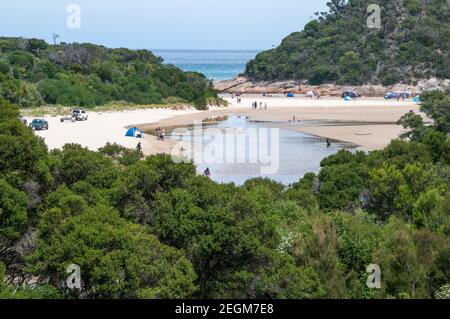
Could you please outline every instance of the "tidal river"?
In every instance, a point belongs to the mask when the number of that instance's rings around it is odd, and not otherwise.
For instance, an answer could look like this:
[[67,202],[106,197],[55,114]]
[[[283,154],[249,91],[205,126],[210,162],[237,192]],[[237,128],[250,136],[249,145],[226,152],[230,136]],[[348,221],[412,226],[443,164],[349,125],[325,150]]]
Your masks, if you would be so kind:
[[[333,142],[331,146],[327,145],[326,139],[305,134],[287,129],[272,129],[270,123],[253,122],[244,117],[232,116],[225,120],[213,125],[203,126],[203,133],[195,132],[193,128],[188,129],[189,134],[183,139],[203,146],[197,154],[195,162],[198,172],[203,173],[208,167],[213,180],[222,183],[228,183],[232,182],[237,185],[241,185],[250,179],[260,177],[268,178],[286,185],[296,182],[308,172],[319,172],[321,160],[343,149],[353,149],[357,146],[342,142]],[[210,136],[210,133],[219,135],[219,138]],[[248,139],[248,136],[257,137],[252,140]],[[237,142],[246,140],[244,144]]]

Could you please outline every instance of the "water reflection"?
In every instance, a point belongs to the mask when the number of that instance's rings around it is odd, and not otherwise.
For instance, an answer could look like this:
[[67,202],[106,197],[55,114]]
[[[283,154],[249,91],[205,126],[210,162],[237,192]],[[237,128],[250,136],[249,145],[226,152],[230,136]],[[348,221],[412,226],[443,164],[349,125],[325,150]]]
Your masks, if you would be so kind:
[[[322,159],[336,153],[342,149],[352,149],[356,146],[346,143],[338,142],[334,143],[328,149],[326,139],[309,135],[303,133],[281,128],[279,131],[279,144],[278,169],[275,174],[267,175],[261,174],[261,167],[266,165],[258,164],[252,164],[247,161],[243,164],[235,161],[225,161],[222,163],[206,164],[202,162],[196,162],[198,172],[202,174],[207,167],[211,170],[211,178],[215,181],[222,183],[227,183],[232,182],[238,185],[242,185],[246,181],[253,178],[262,177],[269,178],[287,185],[296,182],[308,172],[318,172],[320,169],[320,163]],[[238,129],[237,132],[244,132],[248,129],[271,128],[269,123],[253,122],[244,117],[231,116],[226,120],[206,127],[211,128],[219,129],[225,132],[226,128]],[[201,134],[193,134],[193,128],[189,128],[192,137],[185,137],[186,141],[190,140],[203,145],[210,143],[209,139],[204,140]],[[225,148],[224,158],[237,158],[238,154],[236,148]],[[229,138],[235,139],[235,137],[226,136],[225,143]],[[265,144],[270,146],[270,140]]]

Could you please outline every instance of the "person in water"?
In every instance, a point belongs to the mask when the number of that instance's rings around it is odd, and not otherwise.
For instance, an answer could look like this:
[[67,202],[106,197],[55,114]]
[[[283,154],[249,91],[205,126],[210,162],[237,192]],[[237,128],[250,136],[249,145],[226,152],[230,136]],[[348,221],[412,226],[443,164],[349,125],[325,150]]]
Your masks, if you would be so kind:
[[327,138],[327,148],[330,148],[332,144],[330,140],[330,139]]

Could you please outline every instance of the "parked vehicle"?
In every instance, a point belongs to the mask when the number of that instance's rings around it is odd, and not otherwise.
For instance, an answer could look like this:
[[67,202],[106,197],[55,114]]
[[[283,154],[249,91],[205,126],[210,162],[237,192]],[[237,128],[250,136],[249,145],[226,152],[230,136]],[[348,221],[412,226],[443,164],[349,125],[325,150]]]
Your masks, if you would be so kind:
[[400,92],[387,92],[384,97],[386,99],[398,99],[403,97],[406,99],[408,99],[412,97],[412,93],[408,91],[402,91]]
[[356,98],[360,97],[359,96],[357,92],[353,90],[347,90],[343,92],[341,97],[344,98],[349,97],[353,99]]
[[42,119],[35,119],[30,123],[30,127],[34,130],[47,130],[49,129],[49,125],[47,121]]
[[413,92],[407,91],[403,91],[399,93],[401,94],[407,99],[411,98],[413,94],[411,93]]
[[397,99],[400,95],[397,93],[393,92],[389,92],[385,94],[384,97],[386,100],[391,99]]
[[87,121],[88,119],[88,115],[84,110],[76,109],[72,111],[72,115],[74,116],[77,121]]

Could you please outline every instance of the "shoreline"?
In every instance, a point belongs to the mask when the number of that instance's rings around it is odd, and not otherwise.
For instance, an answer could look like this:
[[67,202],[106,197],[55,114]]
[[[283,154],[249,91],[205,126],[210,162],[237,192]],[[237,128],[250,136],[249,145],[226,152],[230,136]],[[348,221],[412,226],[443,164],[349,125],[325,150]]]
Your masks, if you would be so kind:
[[[44,117],[49,123],[50,127],[49,131],[40,131],[35,133],[43,138],[50,149],[61,148],[64,144],[71,143],[79,144],[92,150],[96,150],[108,143],[115,143],[130,148],[135,148],[140,141],[145,155],[152,155],[162,153],[171,154],[174,146],[180,142],[168,138],[164,141],[159,141],[151,134],[145,134],[145,139],[125,138],[126,129],[135,126],[147,131],[160,127],[173,129],[194,124],[194,121],[202,121],[228,115],[246,116],[250,121],[262,121],[273,127],[277,127],[301,132],[307,134],[358,145],[358,149],[368,152],[383,148],[405,131],[401,126],[395,125],[399,118],[411,110],[418,113],[420,108],[409,100],[404,102],[392,101],[387,101],[377,98],[362,98],[356,101],[346,102],[338,98],[327,97],[319,100],[312,100],[307,98],[265,97],[258,95],[247,95],[242,98],[242,104],[237,105],[236,100],[224,95],[224,99],[229,102],[229,107],[212,107],[206,111],[200,111],[193,109],[176,110],[170,109],[149,109],[101,112],[89,112],[89,121],[72,123],[59,123],[59,117],[51,116]],[[252,110],[251,105],[255,101],[269,104],[267,110],[262,109]],[[300,123],[288,123],[295,116]]]
[[[413,104],[411,100],[403,102],[385,101],[384,99],[366,98],[351,102],[345,102],[340,99],[332,98],[326,98],[319,100],[312,100],[305,98],[290,99],[286,98],[263,98],[259,95],[247,96],[242,99],[242,105],[236,105],[235,99],[225,98],[229,103],[229,107],[220,109],[215,108],[201,113],[176,116],[153,123],[144,124],[139,127],[146,131],[151,130],[157,127],[174,128],[192,125],[196,121],[202,121],[209,118],[228,115],[245,116],[251,121],[263,122],[272,127],[292,130],[319,137],[356,145],[358,149],[368,152],[386,147],[392,140],[397,138],[407,130],[396,124],[399,118],[411,110],[419,113],[419,106]],[[258,100],[269,105],[268,110],[251,110],[252,100]],[[299,122],[291,123],[289,121],[294,115]]]
[[217,81],[214,82],[215,89],[221,93],[264,94],[262,93],[275,94],[281,94],[292,93],[300,95],[305,95],[311,91],[318,93],[321,96],[327,96],[340,97],[343,92],[347,90],[356,90],[361,97],[383,97],[386,92],[394,92],[409,91],[414,95],[419,94],[425,91],[438,90],[443,90],[450,86],[450,79],[431,78],[425,79],[418,79],[417,83],[405,84],[399,83],[391,85],[371,84],[370,83],[358,85],[341,85],[329,83],[318,85],[311,85],[305,80],[276,80],[272,81],[260,80],[253,80],[244,75],[240,75],[232,79]]

